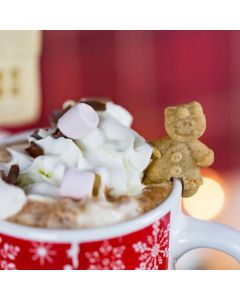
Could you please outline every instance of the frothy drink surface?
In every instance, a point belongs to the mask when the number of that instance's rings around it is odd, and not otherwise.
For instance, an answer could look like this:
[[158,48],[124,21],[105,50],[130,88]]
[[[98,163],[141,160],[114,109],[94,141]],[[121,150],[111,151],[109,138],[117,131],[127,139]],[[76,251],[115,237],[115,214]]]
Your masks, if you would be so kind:
[[27,203],[19,213],[10,219],[13,222],[31,226],[53,228],[83,228],[107,225],[130,219],[143,214],[161,204],[167,197],[171,190],[171,187],[167,185],[155,185],[144,190],[142,194],[137,197],[122,196],[106,200],[95,198],[82,199],[81,201],[77,201],[70,198],[62,198],[57,201],[49,202],[42,198],[30,197],[29,198]]

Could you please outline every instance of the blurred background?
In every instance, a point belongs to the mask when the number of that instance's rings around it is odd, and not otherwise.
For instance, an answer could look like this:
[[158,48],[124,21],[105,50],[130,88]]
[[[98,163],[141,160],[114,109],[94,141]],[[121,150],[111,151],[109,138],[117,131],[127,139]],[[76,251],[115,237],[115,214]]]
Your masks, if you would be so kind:
[[[0,127],[2,136],[7,132],[13,133],[28,129],[47,125],[49,116],[52,110],[60,106],[65,99],[77,100],[84,96],[106,96],[127,108],[134,116],[134,128],[150,140],[164,135],[164,126],[163,111],[166,106],[197,100],[202,104],[207,117],[208,127],[202,141],[215,150],[216,160],[212,169],[204,172],[204,185],[196,196],[183,200],[184,209],[189,214],[202,219],[220,221],[240,229],[240,120],[240,31],[41,31],[0,31]],[[214,250],[202,249],[189,252],[179,262],[179,269],[240,269],[239,264],[228,256]]]

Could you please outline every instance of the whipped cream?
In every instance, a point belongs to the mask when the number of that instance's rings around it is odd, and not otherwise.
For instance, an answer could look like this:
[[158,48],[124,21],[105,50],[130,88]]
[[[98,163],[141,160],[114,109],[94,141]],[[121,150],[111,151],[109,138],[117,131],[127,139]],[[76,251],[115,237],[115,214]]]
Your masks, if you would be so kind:
[[24,151],[26,150],[20,149],[16,150],[16,149],[7,148],[10,153],[11,153],[12,159],[10,162],[4,163],[0,163],[0,170],[2,170],[6,172],[4,173],[8,173],[12,165],[17,164],[18,164],[21,173],[27,170],[31,165],[33,161],[33,159]]
[[45,198],[50,199],[55,199],[59,198],[60,194],[59,193],[59,189],[54,185],[50,183],[46,182],[37,182],[39,183],[31,184],[25,187],[25,191],[28,196],[31,195],[31,196],[34,195],[34,199],[39,198],[39,201],[42,201],[43,198],[45,202]]
[[[41,140],[35,141],[44,151],[44,155],[35,158],[30,166],[25,173],[33,183],[46,182],[59,186],[63,178],[65,168],[70,167],[74,167],[82,171],[90,171],[100,175],[101,179],[102,190],[105,188],[109,189],[109,193],[114,196],[124,195],[134,196],[140,194],[143,188],[142,181],[142,173],[149,163],[152,152],[151,146],[146,143],[144,139],[133,130],[122,123],[130,125],[132,118],[126,110],[117,105],[108,103],[106,112],[98,112],[99,116],[99,123],[97,128],[91,131],[82,138],[74,140],[62,137],[55,139],[49,135]],[[110,107],[110,113],[108,113],[108,107]]]
[[91,166],[102,177],[104,185],[110,189],[112,195],[116,196],[124,194],[133,196],[141,193],[143,186],[141,182],[142,177],[142,173],[149,163],[153,149],[147,144],[143,138],[139,136],[136,132],[122,124],[116,119],[106,113],[100,113],[99,127],[82,139],[76,141],[76,143],[82,151],[84,157]]
[[[92,172],[100,177],[100,184],[98,188],[98,201],[89,201],[86,206],[84,213],[79,214],[79,226],[91,226],[107,224],[127,219],[135,216],[139,214],[139,208],[137,202],[132,199],[125,203],[116,205],[106,200],[106,191],[112,196],[116,197],[121,195],[136,196],[140,194],[145,186],[142,183],[143,170],[148,166],[152,153],[152,148],[143,138],[130,128],[133,118],[131,114],[120,106],[108,101],[105,111],[97,111],[99,121],[97,127],[87,131],[80,139],[71,139],[67,137],[63,137],[55,138],[51,136],[53,130],[49,130],[41,129],[38,134],[43,138],[38,140],[31,137],[28,141],[32,141],[43,149],[44,155],[33,158],[23,151],[8,148],[12,156],[12,161],[0,164],[0,169],[8,172],[12,164],[18,164],[20,168],[20,174],[18,179],[18,183],[23,189],[11,185],[12,193],[19,193],[20,197],[14,211],[15,213],[22,208],[24,196],[34,195],[35,199],[39,194],[39,198],[46,202],[49,199],[57,201],[61,193],[59,191],[64,177],[64,173],[67,168],[75,168],[80,171]],[[1,181],[0,191],[3,187],[6,191],[6,184]],[[5,218],[10,213],[3,213],[0,218]],[[8,206],[9,201],[2,201]],[[71,126],[74,126],[74,122],[71,122]]]

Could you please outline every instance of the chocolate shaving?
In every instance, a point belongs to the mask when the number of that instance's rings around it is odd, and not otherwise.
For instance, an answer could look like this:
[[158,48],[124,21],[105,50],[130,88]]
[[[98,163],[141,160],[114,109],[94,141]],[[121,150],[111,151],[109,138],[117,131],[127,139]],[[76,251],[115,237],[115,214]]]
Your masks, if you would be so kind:
[[15,164],[16,165],[12,165],[9,171],[8,176],[3,175],[3,178],[2,178],[6,183],[10,184],[15,185],[17,181],[19,173],[19,166]]
[[36,130],[29,136],[35,138],[36,140],[40,140],[43,138],[38,134],[39,130],[39,129]]
[[51,136],[55,139],[57,139],[61,137],[67,138],[66,137],[60,130],[60,129],[57,128],[52,134]]
[[44,151],[43,150],[40,146],[33,142],[30,143],[30,144],[25,150],[31,157],[36,158],[36,157],[44,155]]
[[2,163],[6,163],[11,161],[12,160],[12,156],[10,152],[6,149],[4,148],[0,148],[0,162]]
[[108,98],[104,97],[85,97],[80,99],[80,102],[83,103],[90,105],[94,110],[99,111],[105,111],[106,109],[107,102],[112,101]]

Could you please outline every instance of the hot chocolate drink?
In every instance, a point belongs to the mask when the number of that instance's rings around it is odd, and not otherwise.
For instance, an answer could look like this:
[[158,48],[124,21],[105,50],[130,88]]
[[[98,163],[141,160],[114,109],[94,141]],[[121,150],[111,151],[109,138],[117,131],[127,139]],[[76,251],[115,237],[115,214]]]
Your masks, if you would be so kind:
[[[47,228],[82,228],[107,225],[134,218],[149,211],[162,203],[172,190],[171,176],[161,178],[160,175],[167,172],[168,164],[166,159],[169,155],[177,159],[169,161],[171,168],[179,169],[178,164],[184,156],[183,165],[187,160],[188,152],[182,153],[188,146],[182,147],[181,143],[174,144],[173,153],[167,148],[167,155],[158,147],[158,143],[149,143],[131,128],[133,119],[130,113],[124,108],[105,99],[83,98],[79,102],[71,101],[65,102],[62,109],[53,114],[51,128],[35,130],[27,139],[16,143],[6,143],[1,145],[0,152],[0,191],[1,195],[0,206],[0,219],[25,225]],[[171,174],[186,179],[187,168],[183,168],[185,173]],[[161,158],[164,163],[156,166],[156,160]],[[190,167],[193,168],[194,158]]]

